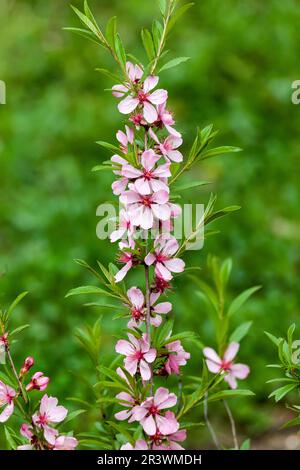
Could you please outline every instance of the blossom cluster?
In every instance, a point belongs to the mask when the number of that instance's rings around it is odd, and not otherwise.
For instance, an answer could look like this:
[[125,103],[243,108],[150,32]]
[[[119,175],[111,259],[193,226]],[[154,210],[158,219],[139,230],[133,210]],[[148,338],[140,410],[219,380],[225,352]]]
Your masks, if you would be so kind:
[[[0,345],[9,358],[9,362],[11,366],[17,382],[17,387],[13,387],[1,381],[0,382],[0,424],[5,422],[13,415],[15,408],[15,402],[17,402],[18,407],[22,412],[22,418],[27,420],[20,426],[20,435],[28,442],[17,447],[18,450],[74,450],[78,443],[76,437],[65,435],[60,435],[55,425],[64,421],[69,411],[65,407],[58,405],[58,399],[44,394],[40,401],[39,408],[27,406],[30,402],[29,393],[34,390],[42,392],[47,388],[50,379],[40,371],[36,372],[31,376],[30,380],[25,383],[29,371],[35,364],[34,358],[30,356],[25,359],[23,364],[18,374],[10,354],[9,333],[5,332],[0,337]],[[29,409],[36,410],[32,413],[24,411],[24,404]],[[19,404],[21,399],[23,402],[23,406]]]
[[[163,348],[156,350],[151,341],[151,328],[158,328],[162,323],[164,317],[172,311],[172,304],[168,301],[161,301],[160,297],[166,293],[174,274],[184,272],[185,264],[176,254],[180,248],[176,238],[171,235],[173,221],[180,213],[180,207],[171,201],[169,183],[172,162],[179,163],[184,159],[179,149],[182,143],[182,136],[174,127],[175,122],[172,114],[167,107],[168,92],[163,89],[156,89],[160,77],[151,75],[145,76],[142,66],[127,62],[126,67],[127,78],[125,83],[113,86],[112,91],[114,96],[120,99],[118,106],[120,113],[129,116],[124,131],[118,130],[116,137],[120,145],[120,152],[111,158],[113,170],[117,178],[112,185],[113,193],[118,196],[122,207],[119,218],[119,227],[110,236],[112,242],[119,241],[120,252],[117,260],[124,266],[114,275],[117,283],[122,281],[130,269],[136,266],[143,266],[148,277],[150,268],[153,273],[152,283],[147,282],[145,294],[140,287],[135,286],[128,289],[126,305],[130,319],[127,326],[130,331],[127,339],[120,339],[116,345],[116,352],[124,356],[123,369],[118,368],[118,374],[129,384],[124,372],[128,373],[144,386],[151,383],[148,395],[144,396],[139,387],[134,387],[117,395],[120,405],[126,409],[115,414],[116,419],[131,422],[139,422],[143,430],[145,439],[139,440],[137,446],[155,449],[182,449],[178,442],[185,440],[186,431],[181,429],[174,412],[169,410],[177,404],[177,396],[164,387],[160,387],[154,392],[153,379],[155,375],[180,375],[180,367],[185,365],[190,356],[184,349],[180,341],[167,341]],[[133,448],[130,443],[121,448]],[[155,232],[154,243],[150,237]]]

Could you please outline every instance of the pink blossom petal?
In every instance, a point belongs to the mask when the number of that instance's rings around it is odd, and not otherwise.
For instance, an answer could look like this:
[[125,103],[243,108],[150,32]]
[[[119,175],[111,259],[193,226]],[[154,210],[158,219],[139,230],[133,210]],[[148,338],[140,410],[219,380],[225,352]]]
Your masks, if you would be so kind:
[[128,190],[121,194],[120,201],[121,203],[126,205],[128,204],[132,204],[137,202],[140,201],[140,195],[136,192],[132,190]]
[[139,362],[141,376],[143,380],[148,381],[151,377],[151,370],[148,364],[143,360],[141,360],[140,363]]
[[159,327],[161,325],[162,321],[162,317],[159,315],[154,316],[156,317],[151,317],[150,321],[151,325],[153,325],[155,327]]
[[153,207],[152,205],[152,209],[152,211],[150,207],[143,207],[142,210],[139,224],[143,229],[148,230],[153,227],[153,211],[152,213]]
[[160,277],[166,281],[170,281],[173,277],[169,270],[161,263],[157,263],[155,268],[155,272],[158,277]]
[[227,362],[232,361],[235,357],[238,351],[240,346],[239,343],[233,342],[234,343],[230,343],[226,350],[224,354],[224,360]]
[[143,307],[144,303],[144,296],[142,292],[139,288],[135,287],[131,287],[127,292],[127,295],[132,304],[138,309],[140,309]]
[[143,173],[142,171],[135,168],[131,165],[126,164],[126,165],[123,166],[121,172],[122,176],[126,177],[127,178],[138,178],[143,175]]
[[172,304],[169,302],[162,302],[158,304],[153,308],[154,312],[161,314],[165,314],[170,312],[172,309]]
[[229,373],[230,374],[227,374],[224,378],[224,379],[229,385],[231,389],[236,389],[237,387],[237,382],[234,376],[233,375]]
[[250,368],[247,365],[238,363],[231,366],[231,373],[238,379],[244,379],[248,376],[250,372]]
[[57,430],[50,427],[46,425],[45,427],[44,425],[44,436],[47,441],[48,442],[52,445],[56,444],[55,443],[55,440],[58,434],[58,432]]
[[220,366],[221,366],[222,361],[218,355],[215,350],[209,347],[205,347],[203,350],[203,353],[206,358],[209,359]]
[[152,415],[151,415],[146,418],[143,419],[141,423],[145,432],[150,436],[155,435],[156,433],[156,424]]
[[169,199],[169,195],[167,191],[159,191],[155,193],[152,198],[153,202],[157,203],[158,204],[165,204]]
[[12,414],[14,410],[14,404],[12,401],[9,405],[8,403],[3,410],[0,415],[0,423],[4,423],[5,422],[9,419]]
[[136,421],[140,421],[147,415],[148,411],[147,409],[142,406],[135,406],[132,410],[132,412],[133,416]]
[[[152,210],[155,216],[160,220],[165,221],[169,220],[171,212],[170,208],[168,204],[155,204],[152,206]],[[163,193],[166,191],[158,191],[157,193],[153,193],[156,194],[163,192]]]
[[158,116],[155,108],[152,104],[148,102],[144,102],[143,115],[146,121],[150,124],[151,124],[156,121]]
[[149,182],[149,181],[144,178],[140,178],[136,180],[135,185],[136,188],[140,195],[149,195],[151,192],[151,188]]
[[117,140],[118,140],[121,145],[126,146],[128,142],[127,140],[127,136],[126,135],[123,131],[119,130],[116,135]]
[[114,415],[114,416],[117,420],[122,421],[127,420],[131,415],[131,410],[123,410],[119,412]]
[[170,408],[176,405],[177,401],[177,396],[173,393],[169,393],[168,397],[163,401],[161,402],[157,405],[160,410],[162,409],[169,408]]
[[161,104],[167,101],[168,97],[168,93],[166,90],[161,89],[154,91],[148,98],[148,99],[152,104],[157,105]]
[[141,159],[142,166],[148,171],[152,170],[152,169],[157,162],[160,158],[159,156],[155,154],[155,152],[151,149],[143,152]]
[[125,358],[124,363],[125,369],[133,376],[136,374],[138,362],[137,359],[131,356]]
[[183,272],[185,267],[185,265],[184,261],[178,258],[173,258],[175,259],[170,259],[165,261],[164,264],[167,269],[172,272],[179,273]]
[[154,398],[154,402],[156,406],[160,405],[162,403],[167,399],[169,395],[169,391],[167,388],[163,387],[159,387],[156,392]]
[[135,110],[139,103],[139,100],[130,96],[128,96],[118,104],[118,109],[120,113],[125,114],[129,114]]
[[217,373],[221,370],[221,366],[217,364],[218,363],[212,361],[208,359],[206,359],[206,363],[209,371],[216,374]]
[[149,266],[153,264],[155,262],[156,258],[154,254],[153,253],[149,253],[145,258],[144,260],[147,266]]
[[115,348],[116,352],[120,354],[128,356],[134,354],[134,349],[132,345],[129,341],[123,340],[119,340],[116,345]]
[[179,424],[174,417],[174,419],[167,418],[159,415],[157,415],[156,418],[157,427],[162,434],[167,435],[171,434],[175,432],[179,429]]
[[183,155],[177,150],[171,150],[167,152],[167,157],[171,160],[177,163],[182,162],[183,160]]
[[148,76],[145,80],[143,88],[144,92],[147,93],[157,86],[157,85],[159,81],[159,77],[157,76]]
[[125,93],[129,92],[128,91],[128,88],[125,86],[121,84],[116,84],[118,85],[114,85],[112,88],[113,91],[112,92],[113,96],[118,97],[123,97]]
[[112,189],[114,194],[118,196],[125,191],[128,183],[128,179],[124,178],[121,179],[116,181],[112,183]]
[[122,269],[118,271],[118,272],[115,276],[115,280],[117,283],[122,281],[126,275],[129,270],[131,269],[132,265],[132,261],[128,261],[130,262],[126,263]]
[[156,349],[152,348],[151,347],[148,352],[144,353],[144,357],[148,363],[153,363],[156,358]]

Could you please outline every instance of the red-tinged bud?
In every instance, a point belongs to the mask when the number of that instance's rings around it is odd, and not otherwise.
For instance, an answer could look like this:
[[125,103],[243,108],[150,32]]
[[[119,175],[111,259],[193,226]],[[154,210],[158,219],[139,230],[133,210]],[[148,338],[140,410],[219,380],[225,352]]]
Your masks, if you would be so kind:
[[163,277],[156,276],[155,279],[154,283],[153,288],[152,288],[154,292],[158,292],[162,293],[167,289],[171,289],[171,287],[170,283],[162,278]]
[[5,347],[8,345],[8,333],[4,333],[1,337],[0,335],[0,347],[1,345]]
[[47,377],[41,372],[36,372],[32,377],[30,382],[29,383],[26,387],[26,391],[30,391],[35,389],[41,391],[45,390],[48,385],[50,379]]
[[29,370],[34,364],[34,360],[33,357],[30,356],[26,358],[22,367],[21,366],[19,377],[23,377]]

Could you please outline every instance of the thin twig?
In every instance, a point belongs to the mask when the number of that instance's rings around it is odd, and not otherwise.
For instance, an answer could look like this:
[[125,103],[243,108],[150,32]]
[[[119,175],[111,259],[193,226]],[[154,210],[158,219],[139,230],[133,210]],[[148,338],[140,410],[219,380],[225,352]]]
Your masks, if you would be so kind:
[[9,346],[8,343],[5,347],[5,348],[10,365],[14,375],[17,381],[20,393],[25,403],[29,402],[28,401],[22,385],[17,372],[12,358],[10,352]]
[[[149,272],[149,268],[145,263],[145,273],[146,293],[146,330],[147,340],[149,344],[149,347],[151,347],[151,314],[150,295],[150,291]],[[151,385],[151,393],[152,395],[153,383],[153,377],[152,368],[150,365],[151,373],[150,383]]]
[[228,404],[227,404],[226,400],[223,400],[224,406],[228,415],[230,421],[232,432],[234,444],[235,451],[239,449],[239,447],[236,430],[235,422],[232,414]]
[[207,403],[208,393],[205,394],[204,402],[203,407],[204,405],[204,415],[205,421],[212,438],[214,443],[218,450],[222,449],[221,448],[221,446],[216,434],[208,418],[208,407]]

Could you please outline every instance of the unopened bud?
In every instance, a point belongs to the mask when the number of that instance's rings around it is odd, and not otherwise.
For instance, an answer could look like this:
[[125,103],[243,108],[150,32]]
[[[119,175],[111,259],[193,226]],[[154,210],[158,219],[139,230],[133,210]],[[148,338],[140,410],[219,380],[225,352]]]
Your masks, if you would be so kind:
[[45,390],[48,385],[50,379],[47,377],[41,372],[36,372],[32,377],[30,382],[29,383],[26,387],[26,391],[37,390],[41,391]]
[[21,366],[19,377],[23,377],[29,370],[34,364],[34,359],[30,356],[26,358],[22,367]]

